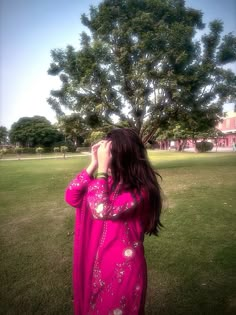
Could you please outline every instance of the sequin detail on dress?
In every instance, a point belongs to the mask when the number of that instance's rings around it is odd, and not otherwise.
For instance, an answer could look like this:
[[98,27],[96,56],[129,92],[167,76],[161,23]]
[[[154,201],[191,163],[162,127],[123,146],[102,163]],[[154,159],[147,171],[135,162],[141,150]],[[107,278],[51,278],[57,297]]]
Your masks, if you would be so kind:
[[126,248],[128,249],[125,249],[123,253],[124,257],[128,258],[132,258],[134,255],[134,250],[130,248]]
[[117,308],[117,309],[114,310],[110,313],[113,315],[122,315],[123,314],[122,310]]
[[68,186],[66,193],[66,201],[71,205],[76,208],[76,216],[74,242],[73,281],[74,309],[76,315],[140,315],[144,314],[144,310],[146,286],[146,265],[144,257],[143,242],[144,232],[140,221],[139,212],[141,209],[140,196],[127,192],[121,191],[120,186],[113,192],[111,177],[107,180],[103,179],[93,179],[83,170]]
[[109,198],[108,185],[107,180],[103,179],[95,179],[91,185],[89,185],[88,192],[88,202],[93,216],[97,219],[113,219],[117,218],[120,214],[125,212],[129,210],[130,211],[136,207],[136,203],[131,194],[131,193],[127,192],[124,194],[128,197],[126,202],[124,204],[124,195],[119,195],[119,185],[116,189],[112,194],[112,199]]

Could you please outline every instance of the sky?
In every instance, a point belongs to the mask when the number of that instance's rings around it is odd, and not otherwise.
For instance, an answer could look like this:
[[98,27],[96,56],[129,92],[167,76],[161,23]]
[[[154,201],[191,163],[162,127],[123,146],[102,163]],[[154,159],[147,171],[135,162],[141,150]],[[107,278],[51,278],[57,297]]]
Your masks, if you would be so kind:
[[[13,123],[17,121],[22,117],[31,117],[35,115],[44,116],[53,123],[56,122],[56,116],[54,111],[50,107],[46,100],[50,95],[50,90],[59,88],[60,84],[59,78],[47,75],[47,71],[52,61],[50,54],[51,50],[57,48],[64,48],[69,44],[78,49],[79,43],[80,33],[85,30],[80,19],[82,13],[88,14],[90,5],[97,5],[102,0],[43,0],[39,1],[31,0],[0,0],[0,126],[4,126],[9,129]],[[221,19],[224,23],[224,33],[236,32],[236,0],[186,0],[186,6],[201,10],[203,13],[203,22],[207,24],[214,19]],[[225,110],[231,110],[233,105],[225,105]],[[231,69],[236,72],[236,65],[234,64]]]

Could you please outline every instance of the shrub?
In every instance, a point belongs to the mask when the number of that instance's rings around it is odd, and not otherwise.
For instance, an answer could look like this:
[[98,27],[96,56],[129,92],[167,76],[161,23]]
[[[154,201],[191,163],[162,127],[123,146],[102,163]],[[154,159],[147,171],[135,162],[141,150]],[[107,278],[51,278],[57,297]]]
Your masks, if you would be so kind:
[[153,148],[153,145],[148,142],[148,143],[145,144],[145,148],[148,149],[148,150]]
[[53,148],[51,147],[43,147],[44,151],[44,153],[52,153],[53,152]]
[[37,147],[35,150],[36,153],[41,154],[44,152],[44,148],[40,147]]
[[75,152],[76,147],[75,146],[72,141],[68,140],[66,141],[62,141],[55,143],[54,144],[55,147],[59,147],[59,148],[63,146],[66,146],[68,148],[68,152]]
[[13,147],[1,148],[4,149],[6,154],[15,154],[16,152],[15,151],[15,147],[11,146]]
[[7,153],[7,149],[6,148],[2,148],[1,150],[0,148],[0,159],[2,159],[3,155]]
[[34,147],[26,147],[22,148],[22,149],[21,153],[28,154],[35,154],[35,152],[36,152]]
[[200,141],[202,142],[197,142],[196,144],[196,148],[198,152],[204,152],[211,151],[213,147],[213,143],[205,141]]
[[54,147],[53,149],[54,153],[60,152],[60,147]]
[[68,147],[66,146],[61,146],[60,149],[61,152],[64,153],[68,151]]
[[23,152],[23,148],[19,146],[16,146],[14,150],[16,154],[21,154]]

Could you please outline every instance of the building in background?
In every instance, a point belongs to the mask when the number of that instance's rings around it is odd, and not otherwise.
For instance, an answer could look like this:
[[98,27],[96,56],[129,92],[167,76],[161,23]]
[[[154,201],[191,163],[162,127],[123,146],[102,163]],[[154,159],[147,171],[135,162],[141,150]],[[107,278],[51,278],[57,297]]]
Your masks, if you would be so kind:
[[[166,150],[174,150],[191,149],[195,148],[195,142],[199,142],[203,140],[210,142],[212,142],[215,149],[220,148],[224,148],[228,151],[231,147],[233,151],[236,151],[236,107],[234,111],[226,112],[223,118],[221,118],[221,122],[216,126],[216,130],[219,130],[218,134],[214,138],[210,137],[208,139],[204,138],[200,138],[195,140],[191,139],[169,139],[157,140],[153,146],[155,148]],[[182,146],[182,149],[179,147]]]
[[236,142],[236,112],[234,111],[229,111],[231,112],[227,112],[223,118],[222,116],[222,122],[221,122],[215,127],[218,129],[224,134],[224,137],[218,139],[218,146],[223,147],[232,147],[234,142],[235,144]]

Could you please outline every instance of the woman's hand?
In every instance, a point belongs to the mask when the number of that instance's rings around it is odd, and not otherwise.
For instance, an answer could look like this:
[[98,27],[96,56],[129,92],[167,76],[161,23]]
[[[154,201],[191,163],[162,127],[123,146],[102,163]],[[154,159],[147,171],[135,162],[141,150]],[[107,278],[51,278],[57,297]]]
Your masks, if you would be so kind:
[[98,143],[94,144],[91,148],[91,161],[90,165],[86,168],[88,174],[91,175],[92,175],[97,168],[98,166],[98,161],[97,152],[99,147],[103,141],[99,141]]
[[97,153],[98,149],[103,141],[99,141],[99,142],[93,145],[91,149],[91,164],[93,164],[97,169],[98,165],[98,158]]
[[97,150],[98,169],[98,172],[107,172],[112,158],[111,151],[112,142],[110,141],[102,141],[99,146]]

